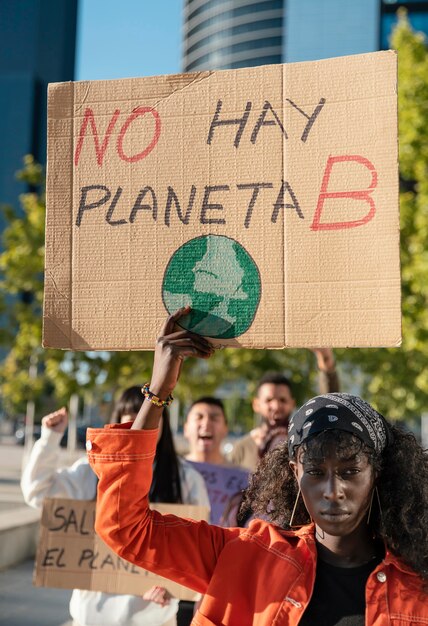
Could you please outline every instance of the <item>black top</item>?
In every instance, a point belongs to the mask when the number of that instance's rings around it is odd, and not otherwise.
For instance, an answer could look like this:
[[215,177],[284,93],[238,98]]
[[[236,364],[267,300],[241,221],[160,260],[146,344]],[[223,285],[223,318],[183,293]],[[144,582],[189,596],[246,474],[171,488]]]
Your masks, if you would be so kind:
[[347,568],[333,566],[318,559],[314,589],[310,602],[298,626],[365,626],[365,588],[367,580],[370,574],[381,561],[381,557],[376,557],[367,563],[357,567]]

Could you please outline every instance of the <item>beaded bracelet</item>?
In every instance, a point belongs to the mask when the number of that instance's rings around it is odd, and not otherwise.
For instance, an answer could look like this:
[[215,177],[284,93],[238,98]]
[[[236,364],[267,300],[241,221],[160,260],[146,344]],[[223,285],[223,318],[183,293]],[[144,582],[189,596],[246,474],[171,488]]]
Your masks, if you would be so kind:
[[162,400],[149,389],[149,383],[145,383],[142,388],[142,392],[145,398],[150,402],[156,406],[161,407],[167,407],[171,404],[173,400],[173,396],[171,394],[165,399],[167,400]]

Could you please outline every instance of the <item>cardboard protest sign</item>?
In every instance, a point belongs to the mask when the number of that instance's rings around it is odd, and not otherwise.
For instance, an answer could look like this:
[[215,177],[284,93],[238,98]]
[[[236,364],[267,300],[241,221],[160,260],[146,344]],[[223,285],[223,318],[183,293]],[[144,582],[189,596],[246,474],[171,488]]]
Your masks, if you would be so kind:
[[204,478],[210,501],[211,510],[210,515],[210,522],[214,524],[220,524],[226,508],[230,501],[231,497],[244,490],[248,485],[249,471],[240,467],[229,465],[219,465],[207,463],[191,462],[188,461]]
[[[45,500],[42,516],[40,537],[37,551],[33,581],[36,586],[63,588],[71,589],[75,588],[114,593],[141,595],[155,585],[165,586],[173,596],[185,600],[194,600],[197,593],[176,583],[151,573],[126,561],[114,553],[94,532],[95,510],[95,501],[52,498]],[[164,513],[170,513],[192,519],[208,519],[208,507],[190,505],[156,504],[151,506]]]
[[401,341],[398,187],[396,52],[387,51],[311,62],[133,79],[50,84],[49,97],[44,346],[80,350],[118,350],[151,349],[167,312],[189,303],[193,310],[180,324],[220,344],[260,348],[328,346],[394,346]]

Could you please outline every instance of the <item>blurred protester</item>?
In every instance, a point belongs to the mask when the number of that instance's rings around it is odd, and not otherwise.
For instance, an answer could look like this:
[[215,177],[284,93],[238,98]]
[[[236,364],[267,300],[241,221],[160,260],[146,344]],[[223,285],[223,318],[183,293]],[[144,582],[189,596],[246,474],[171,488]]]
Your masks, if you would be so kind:
[[199,463],[224,464],[228,463],[222,452],[222,444],[228,433],[227,418],[222,400],[210,396],[206,396],[198,399],[193,402],[187,414],[184,425],[184,436],[189,444],[189,453],[185,456],[186,460]]
[[[247,527],[253,518],[253,512],[249,506],[239,514],[244,498],[245,492],[241,490],[232,495],[226,505],[220,521],[220,525],[226,527]],[[259,449],[259,461],[269,452],[283,443],[287,440],[288,431],[286,427],[274,427],[267,435],[263,447]]]
[[204,477],[211,505],[210,523],[222,523],[224,516],[224,510],[228,505],[229,499],[234,497],[237,492],[241,493],[247,487],[249,474],[247,469],[236,466],[229,462],[222,453],[222,444],[228,432],[227,419],[223,403],[220,399],[209,396],[205,396],[194,401],[189,410],[184,425],[184,436],[189,441],[190,451],[185,457]]
[[[60,447],[59,443],[67,426],[67,410],[63,408],[43,418],[41,438],[35,443],[22,476],[21,485],[25,500],[32,507],[41,508],[45,497],[58,497],[85,500],[95,500],[98,479],[88,463],[86,456],[76,461],[72,466],[58,469]],[[179,600],[172,597],[165,588],[156,586],[141,596],[114,594],[74,589],[70,601],[70,612],[74,626],[175,626]],[[167,409],[163,410],[158,440],[150,494],[151,502],[162,502],[209,505],[208,497],[203,479],[187,462],[177,456],[174,446]],[[134,421],[144,399],[141,387],[135,386],[125,390],[118,401],[112,415],[111,422],[116,424]]]
[[[230,461],[235,464],[247,468],[254,472],[260,459],[260,451],[264,448],[266,440],[271,430],[278,427],[287,428],[289,420],[296,407],[291,381],[280,373],[268,372],[259,381],[252,403],[253,410],[260,418],[261,424],[237,441],[229,457]],[[335,362],[332,349],[313,349],[315,354],[319,371],[319,385],[321,393],[335,392],[339,390],[339,382],[335,367]]]
[[[184,436],[189,444],[189,453],[184,457],[188,462],[196,463],[195,468],[203,474],[209,497],[214,498],[211,502],[211,522],[216,511],[217,503],[215,499],[216,493],[210,488],[212,481],[216,481],[216,477],[212,478],[212,473],[198,464],[205,463],[216,465],[231,465],[222,452],[222,444],[228,433],[227,418],[223,402],[219,399],[211,396],[204,396],[194,400],[189,409],[184,424]],[[201,601],[200,599],[196,604],[185,602],[180,602],[180,616],[185,614],[189,624]]]

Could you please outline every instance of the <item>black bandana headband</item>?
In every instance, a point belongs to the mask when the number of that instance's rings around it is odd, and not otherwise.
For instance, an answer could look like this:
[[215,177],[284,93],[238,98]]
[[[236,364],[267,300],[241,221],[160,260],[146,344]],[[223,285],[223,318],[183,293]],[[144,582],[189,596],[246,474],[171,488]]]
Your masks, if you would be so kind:
[[359,397],[344,393],[332,393],[315,397],[304,404],[290,419],[288,430],[288,446],[290,459],[294,456],[294,450],[307,439],[315,434],[328,430],[337,429],[352,433],[378,453],[382,452],[392,440],[392,434],[384,417],[370,405]]

